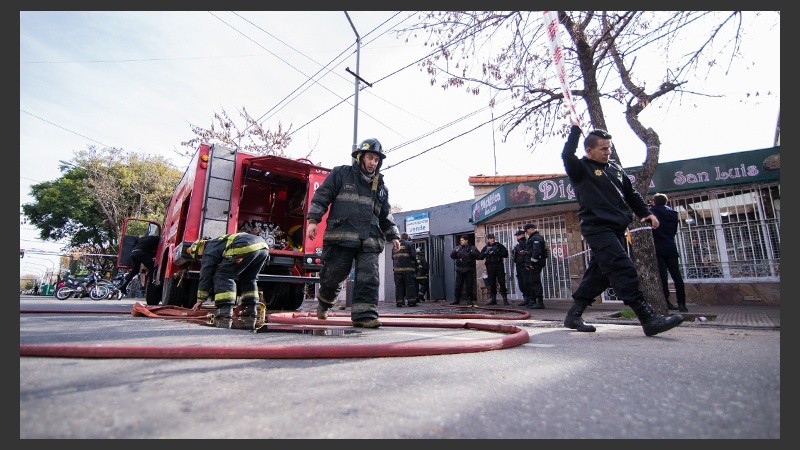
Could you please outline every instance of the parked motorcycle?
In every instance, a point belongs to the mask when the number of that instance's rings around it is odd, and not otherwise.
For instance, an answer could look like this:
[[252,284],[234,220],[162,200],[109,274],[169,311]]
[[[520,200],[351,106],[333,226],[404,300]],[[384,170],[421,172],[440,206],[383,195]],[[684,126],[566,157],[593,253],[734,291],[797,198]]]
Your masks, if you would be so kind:
[[84,279],[78,280],[72,278],[68,273],[62,284],[55,292],[55,297],[59,300],[65,300],[70,297],[83,298],[87,295],[94,300],[101,300],[108,297],[110,289],[108,285],[102,282],[103,278],[98,266],[90,265],[86,267],[90,271]]
[[102,280],[102,282],[108,286],[109,290],[108,294],[106,298],[120,300],[127,295],[127,292],[123,292],[120,288],[124,281],[125,273],[121,271],[112,279],[110,280]]

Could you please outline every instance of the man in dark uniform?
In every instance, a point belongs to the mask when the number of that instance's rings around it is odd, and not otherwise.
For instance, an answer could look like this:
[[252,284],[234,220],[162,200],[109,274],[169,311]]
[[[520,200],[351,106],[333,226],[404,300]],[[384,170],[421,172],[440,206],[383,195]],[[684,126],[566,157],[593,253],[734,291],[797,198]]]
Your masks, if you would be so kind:
[[524,226],[524,230],[526,234],[525,248],[527,260],[526,267],[531,288],[531,303],[527,306],[532,309],[544,309],[543,298],[544,293],[541,277],[541,273],[545,265],[547,254],[547,246],[543,236],[538,232],[536,224],[529,223]]
[[[686,305],[685,287],[679,265],[679,255],[675,239],[677,233],[679,220],[677,212],[667,205],[668,197],[662,193],[656,193],[653,197],[653,206],[649,209],[658,219],[660,224],[658,228],[652,230],[656,256],[658,264],[659,274],[668,309],[673,310],[677,309],[681,312],[688,312]],[[673,305],[669,300],[668,273],[672,278],[675,287],[678,306]]]
[[490,233],[486,236],[488,244],[481,249],[481,256],[484,260],[487,272],[487,281],[489,289],[490,301],[486,305],[497,305],[497,297],[498,285],[504,305],[509,305],[507,294],[505,267],[504,259],[508,257],[508,250],[502,243],[497,242],[493,233]]
[[140,237],[132,249],[130,256],[133,263],[130,271],[125,276],[122,283],[118,289],[120,293],[126,293],[128,286],[134,277],[138,278],[142,265],[147,269],[145,288],[149,286],[149,282],[152,278],[154,269],[154,257],[160,240],[159,236],[148,235]]
[[394,282],[395,286],[395,291],[396,307],[403,307],[407,301],[408,306],[416,306],[417,302],[417,294],[415,272],[416,272],[417,258],[416,250],[412,242],[408,240],[408,233],[402,232],[400,242],[400,248],[392,252]]
[[456,269],[455,292],[455,299],[449,304],[454,305],[459,304],[462,296],[462,290],[466,292],[466,296],[469,303],[472,307],[476,305],[475,293],[476,273],[476,261],[482,258],[480,251],[474,245],[470,244],[468,236],[462,234],[459,241],[461,244],[451,251],[450,257],[455,260]]
[[531,285],[527,268],[528,260],[525,249],[526,234],[524,230],[518,230],[514,233],[518,243],[512,248],[512,259],[515,265],[516,277],[520,291],[523,296],[523,302],[518,305],[521,306],[527,306],[532,304],[531,299]]
[[577,214],[580,220],[581,232],[592,252],[591,258],[580,285],[572,295],[574,301],[564,320],[564,326],[582,332],[594,332],[597,328],[583,322],[582,313],[610,285],[620,299],[636,313],[646,336],[652,336],[680,325],[684,319],[682,315],[664,316],[659,314],[647,303],[641,290],[635,266],[628,254],[624,242],[624,234],[633,218],[631,210],[639,217],[641,222],[649,221],[654,229],[660,225],[657,217],[651,213],[641,195],[634,189],[630,180],[620,165],[610,161],[612,136],[604,130],[596,129],[588,133],[584,141],[585,156],[579,159],[575,154],[581,132],[577,119],[571,117],[571,130],[562,152],[562,158],[566,172],[575,191],[579,205]]
[[196,308],[206,301],[213,288],[216,319],[231,319],[237,298],[237,281],[238,279],[242,310],[239,316],[257,318],[260,312],[258,308],[259,295],[257,282],[260,271],[268,256],[268,246],[261,236],[242,232],[222,236],[212,239],[201,239],[192,244],[190,252],[193,258],[201,260]]
[[380,327],[377,308],[380,284],[379,257],[387,240],[392,242],[393,250],[400,248],[399,231],[394,221],[388,197],[388,190],[379,171],[385,157],[380,142],[375,139],[366,139],[351,154],[354,159],[351,165],[343,165],[335,167],[316,191],[312,199],[308,214],[307,236],[311,239],[316,238],[318,224],[324,214],[328,212],[322,252],[323,266],[320,272],[320,287],[317,294],[317,318],[326,319],[330,309],[335,303],[340,290],[340,284],[349,274],[354,261],[355,265],[351,318],[354,327],[376,328]]

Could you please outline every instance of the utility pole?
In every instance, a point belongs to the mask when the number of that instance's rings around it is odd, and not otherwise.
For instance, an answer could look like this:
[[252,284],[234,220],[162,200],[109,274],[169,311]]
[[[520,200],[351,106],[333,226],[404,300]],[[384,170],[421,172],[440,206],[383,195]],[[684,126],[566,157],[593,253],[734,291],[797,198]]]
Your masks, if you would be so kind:
[[355,73],[351,71],[347,68],[346,70],[354,76],[355,82],[354,107],[354,126],[352,150],[354,153],[358,144],[357,136],[358,120],[359,89],[361,80],[371,88],[371,84],[367,82],[360,77],[360,53],[361,39],[347,11],[344,12],[356,36],[356,43],[357,47],[356,56],[356,68]]

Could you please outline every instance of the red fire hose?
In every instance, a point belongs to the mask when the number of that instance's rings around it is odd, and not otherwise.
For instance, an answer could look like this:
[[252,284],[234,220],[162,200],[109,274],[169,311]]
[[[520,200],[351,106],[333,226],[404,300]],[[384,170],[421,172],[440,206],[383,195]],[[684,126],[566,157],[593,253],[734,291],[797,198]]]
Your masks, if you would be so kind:
[[[516,347],[530,341],[527,331],[511,325],[469,322],[468,319],[523,320],[531,316],[528,312],[505,308],[480,308],[508,314],[381,314],[380,319],[383,327],[407,327],[465,329],[498,333],[498,336],[458,341],[367,344],[317,345],[312,344],[290,345],[263,345],[225,346],[202,345],[154,346],[90,345],[38,344],[20,344],[20,356],[87,358],[207,359],[298,359],[321,358],[358,358],[420,356],[479,352]],[[331,314],[327,320],[316,319],[315,313],[301,312],[277,312],[268,314],[265,326],[280,324],[292,326],[316,325],[348,327],[352,325],[348,314]],[[137,302],[130,313],[136,316],[199,322],[206,322],[207,312],[174,306],[144,306]],[[63,311],[21,310],[20,313],[94,313],[119,314],[125,312],[91,311]]]

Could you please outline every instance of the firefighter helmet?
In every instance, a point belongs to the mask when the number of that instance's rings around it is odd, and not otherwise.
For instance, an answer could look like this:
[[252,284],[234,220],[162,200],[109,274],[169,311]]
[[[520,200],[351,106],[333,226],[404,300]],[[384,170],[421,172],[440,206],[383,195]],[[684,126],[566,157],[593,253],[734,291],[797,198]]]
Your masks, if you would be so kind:
[[351,156],[356,158],[359,152],[370,152],[375,153],[380,156],[382,161],[386,156],[383,151],[382,147],[379,141],[373,138],[369,138],[361,142],[356,149],[352,152]]

